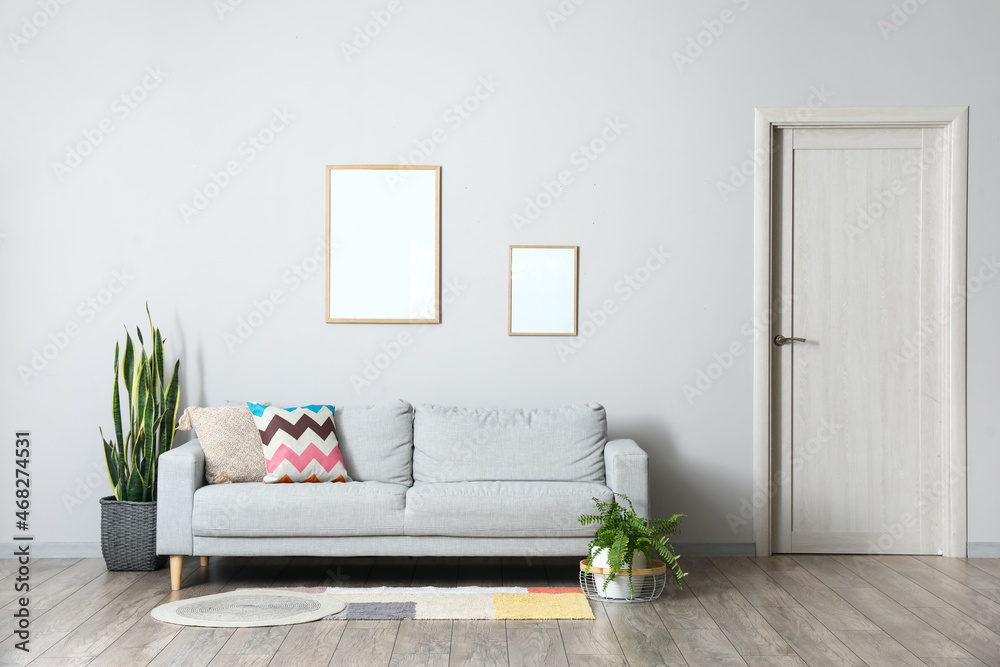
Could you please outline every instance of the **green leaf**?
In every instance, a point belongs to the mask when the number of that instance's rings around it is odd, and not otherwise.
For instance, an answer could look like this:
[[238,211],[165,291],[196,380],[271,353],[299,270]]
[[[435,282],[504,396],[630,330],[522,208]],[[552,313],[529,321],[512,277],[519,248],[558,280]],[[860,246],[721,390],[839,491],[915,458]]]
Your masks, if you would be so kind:
[[181,392],[180,386],[181,368],[181,361],[174,361],[174,371],[170,376],[170,382],[167,383],[167,387],[163,394],[163,422],[160,426],[163,434],[160,440],[160,453],[169,451],[174,445],[174,435],[177,430],[177,412],[180,408]]
[[126,496],[126,488],[130,469],[128,463],[128,453],[134,437],[131,431],[126,435],[126,443],[115,452],[116,464],[119,471],[119,485],[116,489],[115,496],[120,500],[124,500]]
[[126,389],[131,401],[132,389],[132,382],[134,374],[135,354],[135,348],[131,338],[126,331],[127,337],[123,359],[122,374],[123,379],[126,385]]
[[138,368],[139,364],[136,363],[136,350],[131,338],[127,333],[127,337],[122,376],[129,399],[129,427],[134,429],[137,409],[136,389]]
[[144,358],[147,363],[144,367],[143,372],[143,377],[145,388],[145,400],[143,404],[143,415],[142,428],[143,432],[146,436],[146,449],[143,455],[150,455],[155,444],[155,439],[154,422],[156,418],[155,402],[156,398],[151,390],[150,383],[151,378],[154,371],[148,363],[150,361]]
[[179,408],[179,373],[180,363],[178,359],[175,363],[171,377],[166,389],[162,403],[163,409],[162,417],[159,427],[159,445],[153,465],[151,483],[153,490],[153,498],[155,500],[158,459],[159,455],[172,449],[177,425],[177,415]]
[[140,360],[135,369],[133,398],[135,406],[135,412],[132,427],[135,435],[131,455],[131,467],[138,472],[141,464],[141,459],[144,452],[149,434],[145,429],[148,388],[146,381],[147,361],[144,351]]
[[157,387],[155,388],[158,392],[163,385],[164,375],[164,358],[163,339],[159,330],[154,327],[148,305],[148,302],[146,307],[149,320],[150,328],[153,333],[153,338],[152,357],[154,365],[155,375]]
[[123,435],[120,400],[119,379],[119,354],[120,350],[119,345],[116,341],[114,365],[114,377],[112,401],[112,406],[113,420],[115,429],[116,443],[122,443],[124,440]]
[[625,550],[627,546],[628,538],[624,533],[619,533],[616,537],[608,552],[608,567],[611,571],[605,581],[605,591],[608,585],[616,576],[619,571],[624,569],[625,559]]
[[[102,441],[104,446],[105,460],[110,482],[113,490],[118,491],[120,471],[116,457],[117,442],[105,440],[103,435],[103,431],[101,430]],[[116,499],[119,499],[116,492]]]
[[137,470],[133,470],[129,476],[127,489],[126,490],[126,500],[133,502],[143,502],[145,491],[143,480]]
[[141,379],[144,387],[140,427],[144,437],[139,453],[139,469],[143,479],[148,478],[150,463],[153,457],[156,434],[153,426],[155,419],[153,397],[149,385],[153,370],[149,362],[150,360],[144,356],[144,365]]

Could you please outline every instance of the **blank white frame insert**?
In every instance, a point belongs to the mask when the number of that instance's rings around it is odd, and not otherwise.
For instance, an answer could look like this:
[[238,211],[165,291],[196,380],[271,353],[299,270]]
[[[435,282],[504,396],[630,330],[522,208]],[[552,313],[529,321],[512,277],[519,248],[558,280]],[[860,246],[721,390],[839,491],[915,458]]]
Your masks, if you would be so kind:
[[326,321],[364,323],[440,323],[440,166],[327,165],[327,242]]
[[578,316],[578,246],[533,246],[511,245],[509,249],[509,274],[508,335],[576,336]]

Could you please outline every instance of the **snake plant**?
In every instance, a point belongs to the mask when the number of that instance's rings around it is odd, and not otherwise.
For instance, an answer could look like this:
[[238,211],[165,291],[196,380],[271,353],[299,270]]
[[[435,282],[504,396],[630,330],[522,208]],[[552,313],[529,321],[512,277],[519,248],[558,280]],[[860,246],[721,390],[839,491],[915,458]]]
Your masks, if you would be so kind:
[[682,514],[675,514],[669,519],[648,520],[637,515],[629,498],[624,494],[617,494],[629,507],[625,507],[615,498],[609,503],[593,498],[598,514],[579,516],[581,525],[600,524],[595,536],[588,546],[591,558],[588,562],[586,572],[590,572],[593,554],[602,549],[608,549],[609,572],[604,583],[604,591],[617,574],[627,570],[630,590],[635,595],[632,579],[632,565],[635,552],[640,552],[651,562],[657,554],[671,572],[675,583],[680,589],[682,578],[687,575],[680,567],[678,556],[669,540],[678,530]]
[[[136,328],[138,345],[134,344],[126,327],[126,341],[123,355],[117,341],[115,349],[112,407],[115,432],[113,439],[105,439],[101,430],[108,473],[115,497],[119,501],[147,502],[156,500],[157,457],[162,453],[171,449],[176,429],[176,419],[179,400],[179,361],[175,362],[169,382],[164,385],[164,341],[159,330],[154,327],[147,303],[147,312],[152,337],[151,351],[147,353],[140,328]],[[128,432],[123,433],[123,416],[119,387],[123,383],[127,392]]]

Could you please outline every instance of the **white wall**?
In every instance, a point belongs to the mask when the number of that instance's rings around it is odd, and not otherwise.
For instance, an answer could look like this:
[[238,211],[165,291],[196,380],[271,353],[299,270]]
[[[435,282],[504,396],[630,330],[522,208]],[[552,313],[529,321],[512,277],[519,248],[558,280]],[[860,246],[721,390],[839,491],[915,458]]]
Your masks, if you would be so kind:
[[[168,356],[182,359],[184,405],[241,401],[371,403],[393,398],[470,406],[536,406],[596,400],[607,406],[612,437],[632,437],[649,451],[653,510],[689,514],[680,542],[751,542],[751,526],[727,522],[751,495],[751,359],[746,352],[690,402],[682,391],[734,343],[750,346],[742,327],[752,318],[752,187],[745,184],[723,198],[717,187],[749,158],[755,106],[971,105],[969,271],[998,253],[1000,86],[999,4],[985,0],[904,2],[913,15],[885,38],[877,23],[894,12],[891,0],[830,2],[723,0],[694,3],[592,0],[554,24],[559,2],[400,1],[389,25],[349,62],[341,47],[390,2],[246,1],[219,16],[223,1],[89,3],[9,0],[0,11],[0,91],[0,280],[3,302],[0,440],[0,503],[11,508],[14,429],[33,430],[33,532],[41,542],[96,543],[104,480],[80,505],[66,504],[89,493],[101,455],[98,426],[110,427],[110,380],[114,342],[125,325],[142,324],[146,300],[167,339]],[[324,324],[322,264],[312,263],[324,230],[324,164],[397,163],[421,144],[434,150],[427,163],[443,165],[443,274],[448,298],[440,326]],[[987,280],[969,305],[969,380],[970,541],[1000,543],[997,431],[999,280]],[[507,244],[574,244],[581,252],[581,348],[561,359],[557,339],[506,336]],[[563,169],[574,179],[532,224],[518,231],[511,219]],[[370,385],[356,390],[351,380],[403,331],[415,339]],[[186,222],[180,211],[231,160],[240,170],[203,211]],[[246,341],[230,349],[225,338],[276,289],[285,298]],[[103,121],[113,130],[61,180],[53,165]],[[645,264],[651,248],[667,251],[670,260],[632,294],[619,282]],[[679,69],[674,56],[706,30],[705,20],[719,32],[693,61]],[[253,160],[244,142],[273,121],[279,133]],[[613,126],[606,150],[589,163],[575,152]],[[608,299],[618,308],[595,333],[584,322]],[[36,34],[23,25],[47,3],[59,10]],[[36,351],[54,356],[36,376],[20,377]],[[44,348],[72,323],[79,330],[63,347]],[[104,291],[118,274],[128,274],[119,294]],[[477,108],[462,118],[451,109],[465,100]],[[444,143],[425,143],[437,127],[445,131]],[[80,304],[104,297],[100,312]],[[145,98],[129,110],[122,95]],[[293,270],[320,267],[300,280]],[[726,9],[728,24],[711,24]]]

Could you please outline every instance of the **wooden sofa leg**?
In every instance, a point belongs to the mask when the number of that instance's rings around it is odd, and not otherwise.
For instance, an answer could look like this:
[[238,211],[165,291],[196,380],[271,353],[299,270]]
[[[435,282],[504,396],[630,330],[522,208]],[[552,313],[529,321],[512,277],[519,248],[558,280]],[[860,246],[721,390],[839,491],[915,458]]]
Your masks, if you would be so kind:
[[207,567],[209,564],[209,557],[207,556],[201,556],[200,559],[200,563],[201,567]]
[[184,555],[170,555],[169,557],[171,584],[171,590],[180,590],[181,586],[182,570]]

